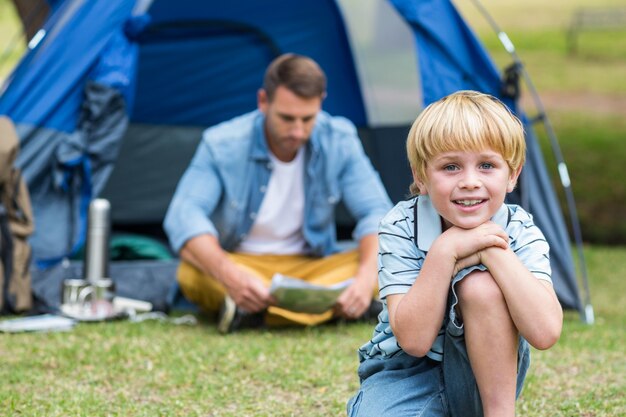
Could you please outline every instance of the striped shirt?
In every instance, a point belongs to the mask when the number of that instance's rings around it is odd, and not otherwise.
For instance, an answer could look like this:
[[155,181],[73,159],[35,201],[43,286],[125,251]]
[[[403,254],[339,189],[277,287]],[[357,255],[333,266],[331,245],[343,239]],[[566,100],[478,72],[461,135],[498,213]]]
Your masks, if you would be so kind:
[[[442,232],[440,217],[433,206],[428,196],[420,196],[399,203],[382,219],[379,231],[379,253],[378,257],[379,273],[379,289],[384,308],[374,331],[372,339],[359,349],[360,361],[375,357],[382,359],[393,357],[402,351],[390,327],[386,299],[389,294],[406,294],[418,277],[428,251],[435,240]],[[509,246],[535,278],[551,282],[551,271],[549,257],[549,246],[543,234],[533,222],[532,216],[519,206],[503,204],[491,220],[502,227],[509,236]],[[434,360],[442,361],[444,328],[442,322],[442,327],[427,356]],[[484,264],[461,270],[455,279],[477,269],[485,270]]]

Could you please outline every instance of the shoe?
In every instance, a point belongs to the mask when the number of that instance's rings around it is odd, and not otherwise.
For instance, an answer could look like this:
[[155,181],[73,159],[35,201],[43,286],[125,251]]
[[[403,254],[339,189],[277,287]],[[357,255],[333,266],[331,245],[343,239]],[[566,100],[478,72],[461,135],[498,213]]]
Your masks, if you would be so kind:
[[225,296],[219,311],[217,325],[218,333],[226,334],[232,331],[231,327],[238,309],[236,305],[233,300],[229,296]]
[[220,333],[227,334],[245,328],[258,328],[264,326],[264,316],[265,312],[253,313],[246,312],[238,308],[230,296],[226,296],[223,303],[222,303],[218,317],[217,328]]

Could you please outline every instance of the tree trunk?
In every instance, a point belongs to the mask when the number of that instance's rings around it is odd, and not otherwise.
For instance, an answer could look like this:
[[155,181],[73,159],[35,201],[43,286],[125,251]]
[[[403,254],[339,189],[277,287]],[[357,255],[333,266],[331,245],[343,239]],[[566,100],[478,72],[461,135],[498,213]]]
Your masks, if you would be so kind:
[[50,9],[47,2],[44,0],[12,0],[22,24],[24,34],[26,38],[26,42],[30,41],[35,34],[42,26],[49,13]]

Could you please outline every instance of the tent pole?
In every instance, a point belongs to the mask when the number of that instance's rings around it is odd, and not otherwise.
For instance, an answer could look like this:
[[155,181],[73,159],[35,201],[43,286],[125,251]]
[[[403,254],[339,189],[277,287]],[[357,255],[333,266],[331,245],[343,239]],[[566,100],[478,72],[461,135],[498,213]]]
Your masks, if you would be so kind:
[[556,160],[560,179],[564,190],[579,261],[579,270],[582,276],[584,292],[583,309],[580,313],[583,321],[587,324],[593,324],[595,319],[588,282],[587,271],[584,255],[582,236],[572,188],[567,166],[565,162],[555,133],[545,111],[545,109],[530,77],[516,51],[515,47],[506,33],[500,29],[498,25],[479,0],[471,0],[496,33],[503,46],[512,58],[516,67],[521,73],[534,101],[538,114],[536,120],[542,121],[550,142],[554,156]]

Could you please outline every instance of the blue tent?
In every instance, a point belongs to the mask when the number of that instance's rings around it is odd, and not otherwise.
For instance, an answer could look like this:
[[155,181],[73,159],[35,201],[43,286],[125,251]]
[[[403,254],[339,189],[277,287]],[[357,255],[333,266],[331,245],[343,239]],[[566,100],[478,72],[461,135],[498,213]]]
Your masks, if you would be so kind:
[[[58,261],[76,252],[84,243],[86,210],[90,200],[99,195],[111,200],[113,228],[135,231],[158,230],[170,197],[205,128],[254,108],[265,66],[279,53],[294,52],[314,57],[327,72],[329,83],[325,111],[351,119],[359,128],[364,146],[394,201],[405,198],[411,176],[403,147],[408,127],[423,106],[459,89],[476,89],[499,97],[524,118],[514,98],[504,95],[500,73],[451,2],[444,0],[303,0],[296,2],[280,0],[253,1],[149,0],[55,0],[54,10],[29,50],[5,84],[0,99],[0,112],[15,120],[23,149],[18,160],[31,191],[37,229],[32,241],[38,272],[39,288],[49,288],[50,271],[58,269]],[[567,229],[531,126],[527,125],[528,162],[517,190],[510,198],[531,211],[550,242],[555,288],[564,307],[582,310]],[[339,212],[341,223],[348,228],[351,221]]]

